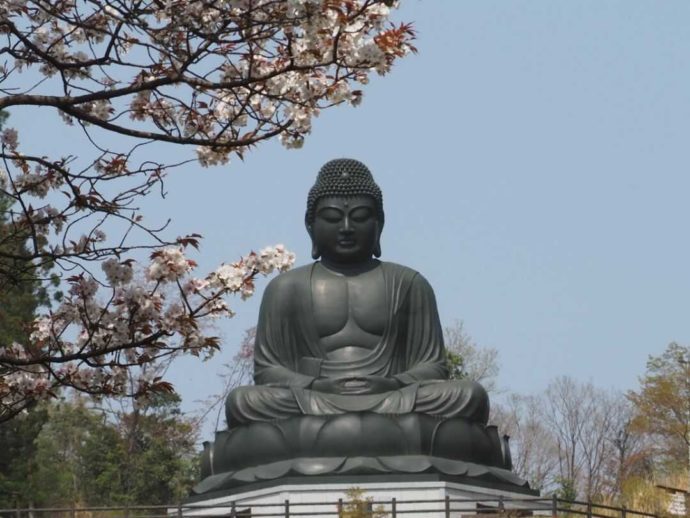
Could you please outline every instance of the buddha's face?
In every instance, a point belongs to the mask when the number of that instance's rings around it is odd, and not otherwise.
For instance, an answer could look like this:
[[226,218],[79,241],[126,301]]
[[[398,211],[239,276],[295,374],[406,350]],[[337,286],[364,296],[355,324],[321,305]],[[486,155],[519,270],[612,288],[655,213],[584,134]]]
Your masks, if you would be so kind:
[[352,197],[324,197],[318,201],[315,210],[315,217],[310,229],[310,233],[314,244],[325,261],[340,264],[355,264],[367,261],[373,256],[379,237],[380,229],[375,200],[368,196],[354,196]]

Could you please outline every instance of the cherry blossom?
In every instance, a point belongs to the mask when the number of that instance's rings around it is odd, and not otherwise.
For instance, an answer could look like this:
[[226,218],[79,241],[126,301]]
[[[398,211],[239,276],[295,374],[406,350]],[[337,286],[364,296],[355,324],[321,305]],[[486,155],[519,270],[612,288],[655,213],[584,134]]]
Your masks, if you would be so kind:
[[[288,148],[300,148],[312,130],[313,120],[324,110],[339,105],[360,105],[371,74],[386,75],[397,60],[415,51],[412,25],[391,23],[392,0],[143,0],[137,3],[118,0],[4,0],[0,2],[0,109],[11,114],[0,134],[0,195],[10,203],[0,216],[0,277],[9,271],[35,281],[58,277],[64,299],[37,317],[26,343],[0,344],[0,421],[10,418],[38,398],[49,397],[65,386],[99,397],[144,395],[148,391],[173,389],[166,380],[156,377],[128,384],[128,372],[183,353],[207,357],[220,347],[218,339],[207,334],[208,319],[233,317],[229,296],[245,299],[254,294],[258,278],[290,269],[295,256],[279,244],[222,265],[206,276],[195,277],[196,264],[187,253],[199,244],[199,234],[171,238],[164,222],[150,222],[140,208],[145,197],[165,191],[165,178],[174,168],[229,167],[263,142],[275,138]],[[74,137],[73,147],[59,156],[47,156],[39,142],[9,126],[14,118],[35,116],[41,106],[40,117],[51,117]],[[150,146],[185,146],[190,161],[168,162],[165,153],[146,154]],[[12,250],[25,250],[19,258]]]
[[[7,84],[24,70],[35,67],[48,81],[41,83],[41,93],[11,93],[0,99],[0,110],[17,104],[53,106],[66,117],[136,138],[157,139],[184,144],[196,144],[201,164],[207,166],[226,163],[220,155],[241,154],[246,147],[285,132],[290,135],[282,140],[288,147],[301,140],[311,131],[311,119],[329,105],[361,101],[361,91],[352,84],[366,84],[369,72],[387,74],[396,59],[414,50],[412,28],[408,25],[392,26],[388,21],[392,3],[375,0],[300,0],[285,2],[255,0],[251,2],[200,0],[170,0],[161,4],[153,0],[132,4],[112,0],[77,2],[45,2],[38,0],[13,0],[0,11],[1,32],[8,38],[8,51],[12,61],[0,81]],[[17,138],[9,129],[2,142],[12,149]],[[190,97],[181,97],[181,85]]]
[[[281,245],[262,249],[260,254],[252,253],[231,264],[222,265],[204,279],[192,277],[195,263],[186,257],[184,247],[170,247],[153,253],[143,278],[135,275],[133,262],[121,263],[112,257],[101,263],[109,284],[101,284],[94,278],[81,274],[69,279],[70,289],[64,300],[51,314],[41,316],[34,321],[30,344],[13,343],[0,349],[0,365],[9,372],[0,377],[0,410],[7,413],[26,400],[52,396],[56,388],[67,386],[87,394],[143,396],[147,391],[172,389],[162,378],[155,381],[137,378],[134,391],[124,381],[127,370],[171,356],[187,353],[210,358],[219,347],[218,339],[207,334],[200,324],[202,317],[231,317],[235,314],[228,306],[227,297],[238,293],[242,299],[252,295],[256,275],[266,276],[277,271],[285,271],[293,265],[295,256]],[[162,284],[168,286],[169,290],[161,289]]]

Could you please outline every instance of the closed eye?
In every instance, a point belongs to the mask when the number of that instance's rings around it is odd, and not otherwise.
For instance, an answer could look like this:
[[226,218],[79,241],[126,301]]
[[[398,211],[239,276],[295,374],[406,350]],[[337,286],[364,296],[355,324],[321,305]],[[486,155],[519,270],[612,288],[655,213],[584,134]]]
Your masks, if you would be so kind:
[[373,214],[371,209],[368,207],[358,207],[353,210],[350,214],[351,219],[357,222],[363,222],[371,218]]
[[322,209],[318,213],[318,217],[330,223],[336,223],[340,221],[344,216],[343,212],[337,209],[330,207]]

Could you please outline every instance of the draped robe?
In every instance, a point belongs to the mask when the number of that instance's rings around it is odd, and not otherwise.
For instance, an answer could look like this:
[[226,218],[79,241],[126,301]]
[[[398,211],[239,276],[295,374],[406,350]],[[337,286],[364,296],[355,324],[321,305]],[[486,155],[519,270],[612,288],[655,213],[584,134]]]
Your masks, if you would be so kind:
[[[255,343],[255,386],[236,388],[227,399],[226,411],[230,427],[245,422],[276,420],[296,415],[322,415],[369,411],[384,414],[425,413],[442,417],[460,416],[486,423],[489,409],[487,394],[478,383],[460,380],[448,381],[443,335],[433,290],[424,277],[414,270],[394,263],[379,262],[384,282],[387,317],[385,330],[378,344],[364,357],[347,361],[329,360],[322,348],[315,324],[312,291],[312,276],[317,263],[292,270],[277,277],[268,285],[262,301]],[[380,376],[397,379],[401,389],[371,394],[333,394],[313,390],[309,387],[317,377],[334,378]]]

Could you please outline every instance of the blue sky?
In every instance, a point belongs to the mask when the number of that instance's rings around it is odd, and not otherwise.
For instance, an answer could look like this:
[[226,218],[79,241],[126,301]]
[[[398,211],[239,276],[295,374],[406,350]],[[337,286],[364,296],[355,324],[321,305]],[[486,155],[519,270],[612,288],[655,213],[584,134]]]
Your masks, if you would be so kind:
[[[382,259],[409,265],[423,273],[435,288],[442,319],[447,325],[459,318],[478,344],[499,349],[501,389],[524,393],[541,391],[553,377],[564,374],[605,387],[633,389],[649,354],[659,354],[671,340],[690,344],[688,206],[690,187],[690,1],[595,0],[463,1],[404,1],[395,18],[416,23],[419,53],[400,62],[389,76],[375,80],[366,88],[363,106],[329,109],[315,121],[313,134],[300,151],[286,151],[277,143],[266,144],[227,166],[205,170],[192,163],[168,179],[166,200],[150,200],[146,211],[152,221],[173,217],[170,235],[199,232],[205,237],[199,260],[202,272],[265,245],[282,243],[297,253],[299,265],[309,261],[309,243],[303,225],[306,194],[321,164],[334,157],[354,157],[367,163],[383,190],[386,214]],[[207,363],[185,359],[170,371],[187,409],[220,388],[214,374],[233,356],[244,329],[255,323],[264,282],[260,282],[256,298],[248,302],[234,301],[237,317],[218,327],[224,343],[222,353]],[[68,137],[55,116],[53,125],[15,110],[11,119],[24,135],[50,136],[50,146],[69,148]],[[194,149],[169,151],[191,157]]]
[[[383,240],[383,258],[421,270],[435,288],[443,322],[461,319],[478,344],[499,349],[501,388],[519,392],[541,391],[553,377],[564,374],[605,387],[633,389],[649,354],[659,354],[671,340],[689,343],[690,246],[687,237],[690,143],[690,2],[584,1],[450,1],[404,2],[397,18],[416,22],[419,54],[402,61],[389,76],[373,82],[360,109],[342,108],[323,113],[303,149],[295,153],[269,144],[226,170],[196,171],[195,192],[217,211],[196,213],[188,222],[206,236],[204,252],[221,260],[251,246],[282,241],[298,254],[298,263],[309,261],[309,244],[302,225],[306,193],[323,161],[340,156],[357,157],[369,165],[383,189],[387,219]],[[242,330],[255,322],[258,300],[238,307],[239,317],[225,329],[228,357]],[[209,364],[181,374],[177,384],[192,393],[202,394]],[[180,202],[190,194],[187,174],[178,189],[169,189]]]

